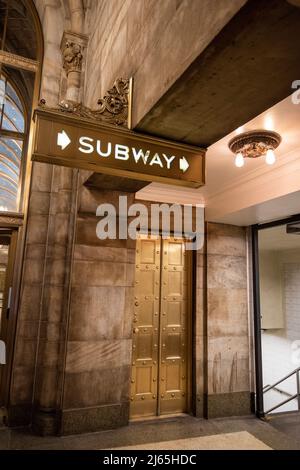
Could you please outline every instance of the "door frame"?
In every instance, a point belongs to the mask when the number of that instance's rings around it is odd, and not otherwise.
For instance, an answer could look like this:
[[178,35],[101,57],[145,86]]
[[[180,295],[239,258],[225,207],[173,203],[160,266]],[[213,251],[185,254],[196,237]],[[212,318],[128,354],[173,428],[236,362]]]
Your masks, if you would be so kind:
[[15,344],[15,338],[17,322],[17,317],[20,293],[20,283],[21,279],[23,255],[22,244],[21,242],[23,237],[23,215],[9,214],[6,215],[1,214],[0,219],[0,231],[2,230],[11,233],[11,240],[8,267],[12,290],[10,310],[10,322],[8,326],[5,339],[6,347],[6,364],[1,367],[0,378],[0,406],[7,408],[9,404],[10,386],[12,374],[13,359]]
[[261,340],[261,311],[260,307],[259,262],[259,250],[258,235],[259,231],[265,229],[300,221],[300,213],[289,217],[265,223],[257,224],[251,226],[252,252],[253,285],[253,303],[254,337],[255,361],[255,414],[260,418],[264,418],[263,385],[262,349]]

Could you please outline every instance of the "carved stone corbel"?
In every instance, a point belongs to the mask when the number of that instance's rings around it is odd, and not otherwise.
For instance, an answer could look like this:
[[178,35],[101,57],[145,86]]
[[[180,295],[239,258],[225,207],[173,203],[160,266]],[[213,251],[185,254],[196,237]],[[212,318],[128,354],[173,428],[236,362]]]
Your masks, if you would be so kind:
[[63,62],[63,67],[67,74],[72,71],[81,72],[82,68],[83,55],[85,50],[87,46],[88,38],[87,36],[76,33],[65,31],[61,43],[61,50]]
[[63,50],[62,49],[63,61],[63,67],[66,71],[67,75],[72,71],[81,72],[82,68],[82,58],[83,60],[82,48],[80,44],[71,41],[67,41]]
[[[104,97],[98,100],[99,109],[92,110],[81,103],[77,103],[67,100],[62,100],[59,104],[59,108],[55,110],[62,112],[69,113],[78,117],[94,120],[119,126],[130,127],[131,121],[130,115],[131,111],[132,87],[132,80],[120,78],[114,81],[113,87],[108,90]],[[39,104],[43,107],[46,107],[46,102],[42,99]]]
[[63,64],[63,69],[65,70],[67,78],[65,88],[65,99],[68,101],[78,103],[80,94],[82,68],[84,55],[88,39],[85,35],[67,31],[64,33],[61,44],[61,49]]

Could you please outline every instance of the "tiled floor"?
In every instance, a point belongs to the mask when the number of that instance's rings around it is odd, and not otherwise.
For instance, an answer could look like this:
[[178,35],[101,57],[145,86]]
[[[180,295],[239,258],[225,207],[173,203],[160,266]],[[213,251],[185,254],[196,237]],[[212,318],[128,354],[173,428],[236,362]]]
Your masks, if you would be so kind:
[[246,431],[236,432],[206,436],[202,436],[168,441],[159,442],[116,448],[122,450],[179,450],[232,450],[238,448],[242,450],[272,450],[270,447]]
[[[128,426],[115,430],[75,436],[55,437],[41,437],[32,435],[28,429],[10,429],[4,428],[0,429],[0,449],[60,449],[65,450],[70,449],[107,449],[117,447],[133,446],[142,444],[193,438],[200,436],[209,436],[237,432],[246,431],[273,449],[295,449],[300,450],[300,416],[298,415],[299,426],[294,433],[287,432],[290,425],[283,423],[283,418],[280,425],[277,418],[270,423],[259,420],[252,416],[239,418],[203,420],[188,416],[156,421],[151,421],[139,423],[133,423]],[[297,427],[296,422],[298,420],[294,418],[294,426]],[[240,447],[237,440],[237,449]]]
[[296,412],[297,413],[282,414],[278,414],[274,415],[269,418],[269,423],[278,430],[288,436],[292,439],[300,443],[300,413]]

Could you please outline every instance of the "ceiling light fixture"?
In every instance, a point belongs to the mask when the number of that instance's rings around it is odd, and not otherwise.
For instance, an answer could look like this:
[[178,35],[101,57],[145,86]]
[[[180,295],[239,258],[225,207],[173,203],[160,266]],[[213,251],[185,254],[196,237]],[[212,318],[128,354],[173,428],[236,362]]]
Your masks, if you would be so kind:
[[235,164],[238,168],[244,166],[244,158],[258,158],[264,156],[267,164],[270,165],[274,164],[276,160],[274,150],[278,147],[282,140],[280,135],[274,131],[264,130],[255,130],[242,133],[237,135],[230,140],[228,144],[230,150],[236,155]]

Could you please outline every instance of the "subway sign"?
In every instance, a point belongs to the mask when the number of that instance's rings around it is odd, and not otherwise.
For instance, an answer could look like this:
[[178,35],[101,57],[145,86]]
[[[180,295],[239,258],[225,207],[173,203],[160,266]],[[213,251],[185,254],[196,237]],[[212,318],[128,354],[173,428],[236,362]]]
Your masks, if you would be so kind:
[[185,145],[130,131],[126,129],[81,118],[65,113],[41,109],[37,109],[34,116],[35,122],[35,133],[32,160],[75,168],[89,170],[99,173],[124,177],[152,182],[153,181],[197,188],[203,185],[205,181],[205,150],[194,146]]

